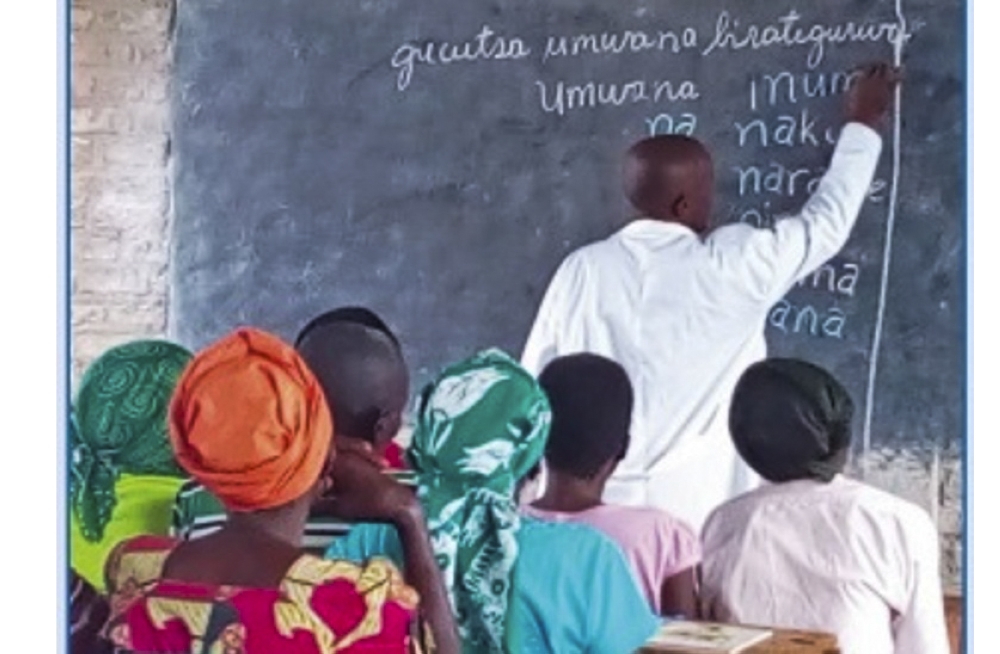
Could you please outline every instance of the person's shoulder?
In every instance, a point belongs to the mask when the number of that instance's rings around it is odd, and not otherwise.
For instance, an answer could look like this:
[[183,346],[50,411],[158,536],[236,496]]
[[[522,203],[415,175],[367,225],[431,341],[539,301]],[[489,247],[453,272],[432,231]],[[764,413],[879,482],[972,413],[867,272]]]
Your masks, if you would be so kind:
[[646,506],[632,506],[607,504],[602,506],[603,510],[608,513],[614,515],[633,517],[638,520],[642,520],[659,523],[675,523],[686,524],[681,520],[665,510],[656,507]]
[[522,513],[520,520],[520,527],[517,533],[519,540],[527,542],[544,542],[547,537],[564,538],[574,538],[578,534],[587,534],[597,531],[589,526],[575,522],[555,521]]
[[643,506],[607,505],[602,505],[601,510],[605,517],[609,517],[615,520],[627,521],[639,528],[654,530],[662,534],[676,535],[675,534],[696,536],[694,529],[687,522],[660,508]]
[[735,534],[741,533],[754,523],[754,516],[768,513],[776,508],[808,504],[810,501],[797,485],[764,483],[764,485],[731,498],[714,508],[709,514],[701,527],[700,538],[706,550],[712,549],[720,542],[724,542]]
[[302,553],[290,566],[285,576],[285,583],[315,583],[340,579],[357,580],[362,578],[374,580],[380,579],[388,583],[402,583],[402,575],[398,567],[388,558],[381,556],[373,556],[362,562],[327,558],[308,553]]
[[162,536],[140,535],[120,541],[110,552],[105,562],[104,572],[106,588],[113,592],[123,581],[131,580],[142,585],[160,578],[166,559],[179,543],[177,539]]
[[711,523],[726,522],[733,516],[751,511],[770,502],[777,501],[786,495],[781,484],[765,484],[740,494],[725,501],[717,506],[709,515],[705,523],[707,527]]
[[162,552],[171,550],[179,544],[178,540],[171,537],[156,535],[137,535],[121,541],[113,548],[112,552],[122,555],[143,554]]
[[586,269],[595,259],[599,257],[601,252],[607,249],[606,241],[598,241],[581,246],[565,255],[560,264],[557,271],[557,276],[565,276],[572,273],[578,273]]
[[895,523],[903,533],[925,535],[938,533],[928,511],[914,502],[867,483],[848,478],[838,480],[842,487],[849,490],[853,508],[859,512],[864,513],[882,522]]
[[616,259],[620,258],[622,240],[627,238],[627,224],[603,238],[582,245],[573,250],[563,258],[559,270],[580,270],[590,266],[600,265],[608,258]]
[[710,250],[728,249],[738,249],[754,241],[755,237],[759,238],[763,234],[769,230],[763,227],[758,227],[741,222],[723,224],[715,228],[704,237],[703,242],[704,246]]
[[[525,516],[521,518],[521,527],[518,532],[518,541],[522,551],[531,552],[530,556],[543,557],[548,560],[578,565],[581,558],[606,555],[609,551],[620,555],[620,548],[613,539],[591,525],[575,522],[551,521]],[[565,557],[565,551],[574,551],[574,557]]]

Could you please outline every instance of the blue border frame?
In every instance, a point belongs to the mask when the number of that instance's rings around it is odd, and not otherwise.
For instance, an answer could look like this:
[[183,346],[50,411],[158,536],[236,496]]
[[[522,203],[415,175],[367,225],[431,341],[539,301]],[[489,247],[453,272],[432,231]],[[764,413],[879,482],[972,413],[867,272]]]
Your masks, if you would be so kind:
[[[59,552],[56,577],[59,595],[57,605],[57,652],[69,652],[69,595],[68,574],[70,558],[68,497],[69,464],[68,435],[69,400],[71,393],[71,338],[72,334],[71,275],[72,238],[71,223],[71,100],[72,95],[71,0],[64,0],[57,5],[57,197],[57,278],[59,282],[57,289],[57,407],[58,415],[57,450],[60,454],[57,460],[57,545]],[[974,105],[972,98],[974,63],[972,53],[974,35],[973,0],[964,2],[965,23],[964,66],[966,77],[965,110],[965,156],[963,165],[966,193],[964,208],[966,227],[962,256],[965,266],[965,338],[963,343],[965,368],[965,401],[962,476],[961,562],[962,624],[959,648],[961,652],[972,652],[973,616],[973,581],[971,573],[973,562],[972,486],[973,422],[973,309],[974,283],[972,247],[974,228],[973,180],[970,173],[974,147],[973,137]]]
[[971,512],[973,507],[972,491],[973,411],[973,331],[974,327],[973,310],[974,281],[972,271],[973,214],[974,210],[971,164],[974,145],[972,137],[973,127],[973,109],[972,94],[974,61],[971,55],[974,36],[973,23],[973,0],[964,2],[966,23],[964,59],[966,80],[965,99],[965,155],[963,169],[966,191],[964,211],[966,225],[965,238],[962,248],[962,259],[965,265],[965,335],[964,344],[965,366],[965,396],[964,435],[962,465],[962,497],[961,540],[962,548],[961,565],[962,621],[959,645],[960,652],[972,652],[973,621],[972,617],[973,591],[971,571],[973,560],[973,544]]
[[57,450],[59,454],[57,461],[57,545],[60,549],[56,577],[60,593],[57,608],[57,652],[69,652],[69,562],[68,469],[67,432],[71,386],[71,291],[70,263],[71,259],[71,214],[70,191],[71,169],[71,48],[70,44],[71,12],[70,0],[63,0],[57,6],[57,60],[58,64],[57,91],[59,117],[57,121],[58,147],[57,159],[58,189],[58,221],[61,229],[57,230],[58,269],[57,314],[58,318],[57,355],[59,363],[57,374],[57,409],[58,413]]

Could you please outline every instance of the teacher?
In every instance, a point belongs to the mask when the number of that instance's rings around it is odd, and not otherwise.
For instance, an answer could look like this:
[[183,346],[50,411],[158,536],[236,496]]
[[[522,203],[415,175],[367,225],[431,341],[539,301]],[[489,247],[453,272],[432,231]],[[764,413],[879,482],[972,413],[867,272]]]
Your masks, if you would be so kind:
[[765,230],[738,223],[711,229],[714,178],[712,157],[696,139],[677,135],[656,136],[636,143],[627,154],[624,170],[624,190],[639,215],[611,237],[573,252],[561,263],[543,299],[522,356],[522,364],[536,375],[555,357],[584,351],[612,358],[625,367],[637,392],[629,452],[606,487],[606,502],[660,507],[699,529],[710,511],[727,499],[758,486],[759,478],[739,457],[728,434],[727,420],[730,397],[739,376],[748,366],[766,356],[764,328],[768,311],[794,284],[836,255],[849,237],[873,177],[883,142],[876,131],[892,102],[899,71],[886,63],[867,66],[848,92],[846,120],[827,172],[801,211]]

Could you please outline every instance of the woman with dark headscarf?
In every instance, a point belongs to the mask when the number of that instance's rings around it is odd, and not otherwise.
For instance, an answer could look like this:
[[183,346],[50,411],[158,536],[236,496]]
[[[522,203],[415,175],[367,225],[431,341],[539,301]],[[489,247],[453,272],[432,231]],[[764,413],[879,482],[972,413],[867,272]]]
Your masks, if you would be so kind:
[[[413,442],[408,450],[436,556],[446,583],[466,653],[615,654],[634,651],[653,635],[658,624],[620,550],[610,539],[588,526],[541,521],[521,514],[516,501],[518,486],[542,457],[552,417],[549,402],[539,383],[515,361],[499,350],[487,350],[445,369],[421,396]],[[361,524],[331,546],[326,556],[359,561],[382,555],[400,561],[399,537],[391,525]]]
[[703,528],[702,597],[707,615],[720,620],[831,632],[837,635],[842,654],[945,654],[949,651],[938,568],[937,531],[925,511],[907,501],[843,476],[850,447],[854,405],[845,388],[829,372],[804,361],[774,358],[752,365],[740,378],[732,399],[729,424],[735,447],[746,462],[770,484],[729,501],[714,511]]
[[70,480],[71,538],[71,566],[97,590],[104,589],[103,568],[108,553],[118,542],[138,534],[168,534],[172,512],[173,499],[185,476],[175,461],[167,436],[167,408],[179,376],[191,357],[190,352],[173,343],[157,340],[142,340],[111,348],[89,367],[82,378],[71,412],[69,438],[71,450]]
[[[334,452],[332,416],[318,381],[297,353],[280,339],[255,329],[240,329],[200,352],[186,368],[179,381],[169,409],[169,435],[179,465],[223,502],[229,517],[218,531],[191,542],[144,535],[122,542],[110,556],[106,567],[111,613],[103,634],[121,651],[148,654],[196,651],[256,654],[280,653],[410,652],[422,638],[413,628],[419,602],[441,652],[453,654],[459,650],[443,587],[438,577],[423,520],[412,494],[359,457],[353,462]],[[312,502],[335,487],[339,504],[356,515],[393,522],[405,535],[407,572],[415,588],[410,588],[390,562],[376,559],[363,567],[342,561],[329,561],[304,553],[299,546]]]

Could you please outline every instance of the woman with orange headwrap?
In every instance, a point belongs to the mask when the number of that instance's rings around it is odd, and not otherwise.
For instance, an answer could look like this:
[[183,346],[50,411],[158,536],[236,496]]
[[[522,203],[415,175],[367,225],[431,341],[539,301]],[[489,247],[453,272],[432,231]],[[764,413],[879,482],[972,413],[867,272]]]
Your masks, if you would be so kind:
[[[202,651],[251,654],[277,652],[408,652],[421,640],[413,630],[419,597],[423,596],[426,616],[440,651],[457,652],[455,631],[417,502],[410,493],[356,455],[333,456],[333,418],[318,382],[295,351],[277,338],[259,330],[240,329],[199,353],[183,373],[170,406],[170,437],[178,463],[223,502],[229,515],[224,528],[200,539],[183,543],[160,537],[140,537],[121,544],[109,558],[106,573],[113,611],[104,633],[121,651],[147,653],[189,651],[196,642]],[[416,590],[406,585],[394,566],[376,559],[361,567],[341,561],[324,561],[298,549],[311,503],[331,490],[337,486],[337,503],[350,516],[394,522],[407,537],[411,557],[406,564]]]

